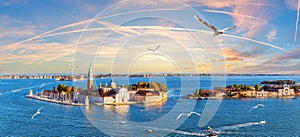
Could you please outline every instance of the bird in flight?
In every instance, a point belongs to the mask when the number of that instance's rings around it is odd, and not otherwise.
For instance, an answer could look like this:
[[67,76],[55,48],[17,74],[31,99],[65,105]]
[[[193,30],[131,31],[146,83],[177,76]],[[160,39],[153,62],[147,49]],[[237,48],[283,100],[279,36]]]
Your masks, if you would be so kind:
[[217,36],[224,33],[226,31],[232,30],[233,29],[237,27],[237,26],[230,27],[222,29],[223,30],[218,30],[217,28],[203,20],[198,16],[196,15],[194,15],[194,18],[204,25],[209,28],[213,31],[214,31],[214,36]]
[[182,113],[178,115],[176,119],[178,120],[183,116],[189,117],[193,114],[195,114],[199,116],[200,117],[202,115],[196,112],[193,112],[193,111],[189,113]]
[[259,104],[255,106],[250,109],[249,112],[253,110],[253,109],[257,109],[259,107],[264,107],[264,105],[263,104]]
[[160,46],[161,45],[158,46],[154,49],[147,48],[149,49],[146,49],[154,52],[156,52],[156,51]]
[[40,114],[40,110],[43,108],[41,106],[37,111],[32,117],[31,120],[37,115]]

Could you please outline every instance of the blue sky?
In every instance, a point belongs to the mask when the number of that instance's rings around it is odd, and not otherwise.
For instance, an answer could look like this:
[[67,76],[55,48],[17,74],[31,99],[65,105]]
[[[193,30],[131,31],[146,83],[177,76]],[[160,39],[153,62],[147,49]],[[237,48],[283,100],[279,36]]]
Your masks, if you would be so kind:
[[[297,14],[298,10],[298,0],[236,0],[232,1],[222,0],[152,0],[146,1],[124,0],[64,0],[58,1],[13,0],[9,1],[0,1],[0,49],[0,73],[33,73],[86,72],[91,63],[96,73],[128,73],[151,72],[203,73],[288,73],[299,74],[300,60]],[[197,15],[220,29],[236,25],[237,28],[222,35],[214,37],[212,31],[195,20],[192,15]],[[156,52],[150,52],[148,48],[155,48],[160,45]],[[72,68],[70,64],[77,67]]]

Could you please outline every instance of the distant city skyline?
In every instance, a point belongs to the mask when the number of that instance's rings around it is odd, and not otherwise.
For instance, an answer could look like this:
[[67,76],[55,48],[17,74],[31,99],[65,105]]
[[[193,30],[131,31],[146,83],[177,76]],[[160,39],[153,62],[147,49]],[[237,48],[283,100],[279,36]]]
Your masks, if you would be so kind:
[[[106,0],[102,1],[94,0],[85,1],[81,0],[44,1],[18,0],[0,2],[1,11],[0,16],[0,47],[0,73],[86,73],[90,64],[96,73],[134,73],[149,72],[192,73],[248,73],[252,74],[261,73],[292,74],[299,74],[300,62],[300,48],[298,35],[299,5],[299,0],[281,0],[269,1],[237,0],[233,1],[223,0],[180,0],[176,1],[162,0],[137,1],[131,0]],[[219,29],[235,25],[238,27],[214,38],[212,31],[194,19],[193,15],[199,16]],[[160,45],[156,51],[150,51],[146,49],[154,49]]]

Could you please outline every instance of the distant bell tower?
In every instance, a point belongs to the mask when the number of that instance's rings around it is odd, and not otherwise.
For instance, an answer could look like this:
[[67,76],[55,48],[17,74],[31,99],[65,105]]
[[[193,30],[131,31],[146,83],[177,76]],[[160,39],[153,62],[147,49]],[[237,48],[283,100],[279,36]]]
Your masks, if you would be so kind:
[[93,90],[93,77],[94,79],[92,68],[91,70],[91,65],[89,68],[87,80],[87,89],[90,90],[88,91]]

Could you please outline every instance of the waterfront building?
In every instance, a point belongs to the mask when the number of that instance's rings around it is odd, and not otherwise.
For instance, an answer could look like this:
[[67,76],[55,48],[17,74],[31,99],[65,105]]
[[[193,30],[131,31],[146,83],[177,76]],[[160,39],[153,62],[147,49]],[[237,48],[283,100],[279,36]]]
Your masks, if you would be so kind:
[[127,89],[123,87],[124,88],[119,88],[117,87],[115,82],[113,81],[110,82],[110,87],[107,86],[107,83],[105,87],[100,86],[99,91],[100,96],[103,98],[103,102],[104,104],[113,103],[121,103],[128,102],[130,99],[130,95]]
[[268,93],[270,92],[262,90],[260,91],[256,91],[256,97],[260,97],[258,98],[263,97],[268,97],[269,96]]
[[163,92],[155,91],[154,89],[150,88],[138,88],[137,91],[134,96],[134,101],[138,102],[139,103],[144,103],[144,104],[160,102],[166,100],[168,98],[168,94],[167,92]]
[[[281,86],[271,87],[269,90],[269,92],[273,92],[268,94],[272,96],[271,97],[275,96],[282,97],[291,96],[295,96],[295,94],[294,89],[290,88],[290,86],[286,84],[285,84]],[[277,93],[274,93],[275,92]]]
[[130,96],[128,90],[127,89],[123,87],[124,88],[121,88],[118,92],[115,97],[115,101],[116,103],[127,102],[130,100]]
[[247,91],[242,91],[239,93],[245,97],[255,97],[257,94],[258,93],[254,90],[245,90]]
[[278,96],[278,92],[274,91],[268,91],[268,97],[277,97]]

